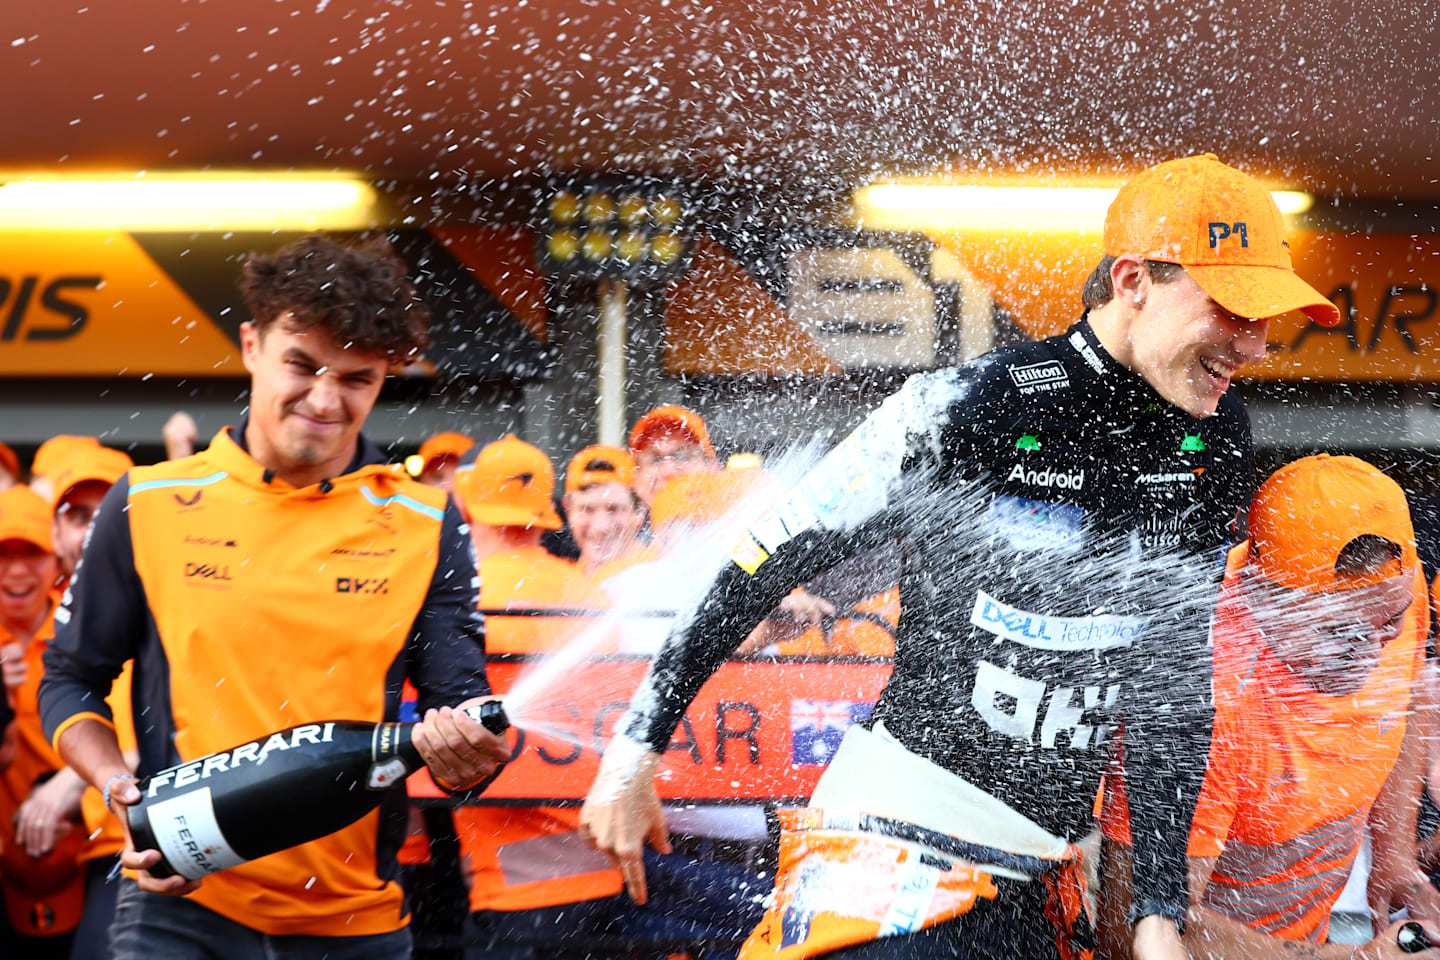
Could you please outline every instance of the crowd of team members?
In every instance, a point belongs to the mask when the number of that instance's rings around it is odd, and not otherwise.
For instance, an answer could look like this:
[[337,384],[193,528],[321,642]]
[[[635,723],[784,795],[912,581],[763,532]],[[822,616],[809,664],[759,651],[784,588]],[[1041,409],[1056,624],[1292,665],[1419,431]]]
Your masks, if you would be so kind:
[[[685,531],[704,530],[747,493],[770,483],[757,458],[740,454],[720,464],[701,416],[681,406],[663,406],[636,422],[628,447],[588,446],[570,460],[558,498],[554,468],[545,452],[510,435],[481,448],[464,435],[442,432],[419,450],[419,481],[449,491],[468,523],[479,571],[488,653],[550,653],[576,638],[584,624],[565,611],[608,609],[653,589],[665,569],[666,547]],[[61,436],[40,446],[27,474],[10,448],[0,443],[0,645],[6,691],[4,748],[0,752],[0,871],[7,922],[3,942],[25,955],[103,957],[115,890],[110,868],[123,843],[119,823],[105,811],[99,792],[66,767],[43,733],[36,696],[59,600],[79,560],[88,527],[106,492],[134,465],[130,457],[89,437]],[[737,942],[757,918],[766,832],[764,814],[711,817],[690,810],[693,842],[667,859],[676,873],[700,875],[706,892],[668,914],[664,905],[630,911],[619,872],[575,836],[575,808],[466,806],[431,824],[458,837],[470,907],[477,918],[467,938],[500,949],[553,941],[554,929],[537,919],[546,909],[602,900],[611,910],[569,915],[566,929],[604,939],[612,930],[630,930],[634,939],[671,944],[697,939]],[[892,636],[874,623],[875,611],[893,623],[899,616],[895,590],[856,600],[872,621],[836,621],[832,603],[799,590],[753,636],[749,647],[783,652],[890,653]],[[651,653],[665,636],[664,619],[611,631],[595,652]],[[400,861],[434,886],[427,821],[417,807]],[[192,419],[180,412],[165,426],[164,440],[171,459],[192,454],[196,438]],[[110,702],[119,731],[129,728],[128,671]],[[555,617],[505,617],[501,609],[558,607]],[[709,919],[694,916],[709,903]]]
[[[635,424],[626,447],[587,447],[570,459],[558,504],[551,458],[513,436],[475,450],[463,436],[439,435],[422,448],[419,487],[358,435],[388,365],[424,339],[389,259],[313,239],[246,267],[256,324],[241,331],[253,392],[247,420],[192,457],[194,425],[178,416],[166,428],[167,463],[133,469],[128,457],[89,438],[57,437],[38,450],[28,472],[0,445],[0,648],[6,691],[0,759],[0,872],[6,956],[150,956],[162,944],[233,939],[212,955],[259,956],[296,937],[332,956],[409,955],[408,916],[386,865],[394,852],[378,819],[207,879],[203,887],[148,875],[154,853],[129,850],[112,812],[139,799],[128,773],[224,748],[235,730],[261,736],[295,713],[363,702],[376,720],[395,711],[401,678],[413,681],[422,712],[415,741],[442,790],[469,788],[494,769],[504,745],[440,706],[485,692],[474,603],[483,615],[486,653],[545,654],[576,641],[589,617],[506,616],[507,609],[631,610],[693,578],[689,554],[738,502],[769,497],[773,483],[751,457],[721,465],[702,419],[684,407],[658,407]],[[1404,493],[1378,470],[1355,458],[1317,456],[1284,467],[1260,487],[1249,510],[1249,538],[1231,549],[1213,622],[1215,724],[1209,766],[1190,838],[1193,904],[1184,943],[1192,955],[1257,956],[1281,938],[1315,956],[1349,956],[1350,947],[1325,943],[1330,913],[1370,826],[1375,850],[1368,891],[1377,935],[1363,955],[1394,955],[1393,907],[1440,921],[1440,899],[1423,871],[1437,855],[1428,783],[1436,710],[1428,673],[1429,601]],[[482,957],[601,955],[643,949],[733,953],[753,927],[755,955],[801,956],[823,910],[776,898],[766,914],[769,873],[800,861],[793,824],[778,854],[762,808],[671,809],[644,862],[651,898],[635,904],[622,893],[631,878],[590,848],[582,815],[571,807],[415,806],[400,857],[428,929],[453,935],[415,946]],[[745,652],[891,654],[899,612],[893,544],[849,560],[863,570],[798,585],[740,646]],[[307,525],[327,563],[408,562],[430,574],[395,583],[382,620],[360,608],[292,601],[319,586],[313,563],[268,534]],[[1107,846],[1099,891],[1075,887],[1064,908],[1078,915],[1098,899],[1100,955],[1125,955],[1128,818],[1124,772],[1117,765],[1096,808]],[[210,557],[253,531],[211,536],[194,512],[255,524],[253,592],[185,593],[220,566],[174,551],[166,536]],[[333,276],[344,274],[373,289],[345,292],[342,305],[372,297],[396,310],[377,334],[368,314],[332,319]],[[667,630],[623,621],[589,652],[655,653]],[[264,643],[305,654],[326,681],[254,669]],[[938,900],[995,897],[988,874],[953,869],[931,892]],[[435,895],[468,889],[468,920],[449,925]],[[176,699],[130,703],[129,652],[140,689]],[[236,688],[250,684],[286,699],[278,708]],[[115,853],[124,853],[128,880],[109,883]],[[1064,948],[1082,958],[1092,949],[1078,939]],[[395,548],[366,553],[382,533]]]
[[[1431,766],[1425,735],[1436,723],[1425,661],[1431,624],[1408,509],[1400,488],[1360,460],[1318,457],[1291,464],[1263,485],[1250,509],[1250,540],[1231,552],[1215,629],[1217,722],[1210,769],[1189,845],[1209,882],[1196,895],[1216,928],[1237,927],[1293,939],[1323,940],[1332,908],[1370,825],[1378,854],[1371,899],[1376,910],[1403,905],[1431,917],[1435,894],[1406,869],[1435,866],[1434,804],[1423,787]],[[438,434],[420,448],[420,481],[449,491],[468,523],[478,565],[489,654],[548,654],[576,640],[585,626],[562,611],[605,610],[663,583],[667,550],[677,535],[717,522],[736,502],[771,483],[755,458],[741,455],[722,468],[701,417],[682,407],[667,405],[636,422],[628,448],[591,445],[570,459],[559,498],[550,457],[512,435],[480,448],[459,433]],[[89,523],[108,488],[133,465],[129,457],[88,437],[57,437],[38,449],[26,483],[15,454],[0,445],[0,638],[7,698],[4,746],[0,751],[0,871],[11,955],[105,957],[105,933],[115,894],[106,877],[124,838],[95,791],[63,764],[41,730],[35,697],[59,596],[75,568]],[[466,886],[471,920],[461,934],[472,955],[534,956],[557,938],[619,952],[635,944],[735,946],[761,916],[770,858],[763,811],[673,809],[670,851],[650,854],[658,897],[643,908],[628,901],[620,872],[579,838],[576,808],[467,805],[450,811],[412,809],[411,833],[399,857],[429,895],[453,878]],[[838,621],[831,601],[798,589],[746,642],[746,651],[890,655],[894,637],[868,620]],[[1103,818],[1109,872],[1101,902],[1101,937],[1123,928],[1128,830],[1122,777],[1110,777]],[[1307,610],[1265,608],[1241,582],[1248,562],[1272,565],[1267,581],[1310,593]],[[1327,583],[1288,583],[1286,556],[1335,554],[1356,541],[1355,530],[1365,531]],[[665,623],[614,630],[590,652],[652,653],[664,636]],[[458,837],[460,877],[448,878],[432,869],[431,836]],[[899,600],[892,587],[851,601],[894,624]],[[194,432],[182,415],[166,427],[167,449],[184,455]],[[1266,873],[1264,848],[1288,849],[1285,868]],[[505,616],[507,608],[562,610],[555,617]],[[1291,636],[1288,648],[1270,639],[1262,655],[1259,633]],[[1125,938],[1112,938],[1108,951],[1122,956]],[[667,897],[666,877],[675,878],[679,895]],[[1396,573],[1412,581],[1397,593]]]

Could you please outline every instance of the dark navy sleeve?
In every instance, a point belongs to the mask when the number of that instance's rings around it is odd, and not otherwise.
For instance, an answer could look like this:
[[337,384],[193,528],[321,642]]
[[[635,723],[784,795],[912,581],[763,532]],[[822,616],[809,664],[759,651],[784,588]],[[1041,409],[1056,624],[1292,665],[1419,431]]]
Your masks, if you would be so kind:
[[53,745],[56,732],[72,716],[88,713],[113,720],[105,700],[126,661],[135,658],[146,628],[148,609],[144,589],[135,567],[128,508],[129,474],[114,484],[103,499],[85,540],[81,559],[55,615],[56,633],[43,656],[44,673],[37,696],[45,735]]
[[1211,621],[1222,573],[1225,551],[1250,497],[1251,465],[1250,432],[1244,412],[1236,402],[1208,440],[1214,454],[1207,472],[1201,508],[1187,523],[1182,554],[1168,558],[1168,570],[1157,571],[1156,615],[1150,619],[1144,657],[1133,674],[1135,687],[1126,716],[1125,764],[1134,854],[1132,922],[1148,915],[1166,916],[1182,928],[1189,904],[1186,847],[1208,757],[1213,719]]
[[915,376],[867,417],[861,425],[806,474],[781,503],[750,526],[698,608],[680,620],[659,651],[618,729],[629,739],[663,752],[675,728],[702,685],[789,591],[836,564],[873,547],[890,536],[886,514],[900,492],[908,465],[939,444],[944,415],[966,389],[962,372],[953,370]]
[[418,708],[421,716],[431,707],[454,706],[467,698],[490,694],[484,663],[484,621],[478,611],[479,577],[469,531],[453,502],[447,504],[439,538],[437,563],[429,589],[411,635],[409,655],[410,678],[419,693]]

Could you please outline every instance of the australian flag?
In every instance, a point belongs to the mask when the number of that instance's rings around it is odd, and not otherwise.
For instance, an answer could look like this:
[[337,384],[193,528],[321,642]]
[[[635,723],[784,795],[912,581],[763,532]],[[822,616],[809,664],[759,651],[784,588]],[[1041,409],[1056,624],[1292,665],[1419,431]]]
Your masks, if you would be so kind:
[[874,708],[873,702],[840,700],[836,701],[792,700],[790,708],[790,722],[792,738],[792,766],[825,766],[830,762],[848,729],[853,725],[869,718]]

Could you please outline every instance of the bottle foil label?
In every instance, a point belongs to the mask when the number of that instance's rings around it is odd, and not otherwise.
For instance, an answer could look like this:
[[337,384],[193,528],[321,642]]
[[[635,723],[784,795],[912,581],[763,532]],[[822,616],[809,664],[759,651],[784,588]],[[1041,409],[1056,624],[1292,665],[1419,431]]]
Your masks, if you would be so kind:
[[147,811],[150,825],[157,839],[157,845],[168,863],[181,875],[189,879],[196,879],[244,863],[245,859],[232,849],[218,825],[213,808],[211,789],[207,786],[154,804]]

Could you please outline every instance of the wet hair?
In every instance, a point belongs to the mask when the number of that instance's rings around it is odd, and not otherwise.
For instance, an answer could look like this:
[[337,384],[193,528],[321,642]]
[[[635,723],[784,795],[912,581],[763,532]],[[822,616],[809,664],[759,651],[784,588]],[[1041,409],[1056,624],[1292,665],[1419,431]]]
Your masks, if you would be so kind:
[[1365,534],[1354,538],[1345,545],[1337,556],[1334,567],[1335,580],[1342,583],[1348,580],[1368,579],[1382,573],[1389,564],[1395,563],[1398,570],[1402,561],[1403,553],[1401,546],[1390,539],[1372,534]]
[[363,351],[385,353],[394,363],[414,358],[428,343],[429,310],[406,276],[406,266],[384,239],[379,238],[345,246],[316,233],[270,254],[250,253],[243,267],[239,288],[262,337],[277,319],[288,312],[302,328],[320,327],[339,342]]
[[[1092,272],[1084,285],[1081,296],[1083,307],[1087,310],[1096,309],[1110,302],[1115,295],[1111,275],[1111,269],[1117,258],[1106,254],[1101,259]],[[1184,267],[1178,264],[1147,259],[1145,263],[1152,282],[1162,284],[1173,282],[1184,272]]]

